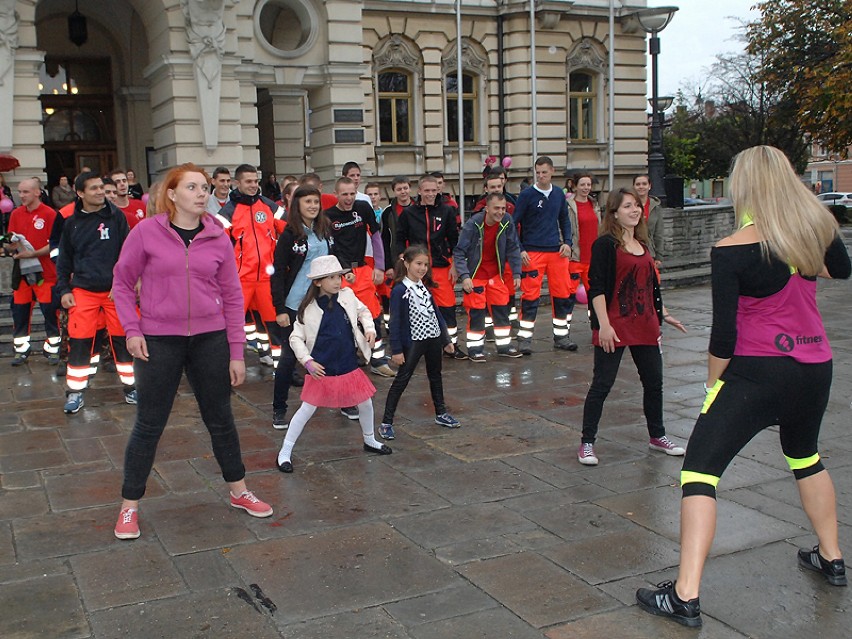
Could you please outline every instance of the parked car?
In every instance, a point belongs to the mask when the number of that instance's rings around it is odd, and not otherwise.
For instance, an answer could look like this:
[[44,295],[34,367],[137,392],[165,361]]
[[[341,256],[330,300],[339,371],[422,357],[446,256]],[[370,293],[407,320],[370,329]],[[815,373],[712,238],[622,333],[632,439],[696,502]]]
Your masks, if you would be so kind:
[[703,199],[684,197],[684,207],[694,206],[707,205],[715,204],[715,202],[711,200],[707,200]]
[[848,207],[852,207],[852,193],[846,192],[830,192],[817,195],[817,198],[827,206],[838,205]]

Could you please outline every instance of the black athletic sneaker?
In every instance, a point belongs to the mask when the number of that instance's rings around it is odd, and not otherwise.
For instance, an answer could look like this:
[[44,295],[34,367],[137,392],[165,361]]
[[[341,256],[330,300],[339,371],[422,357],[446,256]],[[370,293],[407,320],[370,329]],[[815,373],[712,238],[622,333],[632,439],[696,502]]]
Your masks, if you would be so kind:
[[655,615],[668,617],[685,626],[692,627],[702,627],[702,620],[700,614],[700,606],[698,597],[686,602],[680,600],[675,591],[675,586],[673,582],[667,581],[657,584],[657,590],[641,588],[636,591],[636,598],[639,605],[645,611]]
[[798,552],[798,559],[801,566],[810,570],[822,573],[829,583],[836,586],[847,586],[847,581],[844,560],[840,559],[831,561],[824,559],[819,552],[819,546],[817,545],[811,550],[801,548]]

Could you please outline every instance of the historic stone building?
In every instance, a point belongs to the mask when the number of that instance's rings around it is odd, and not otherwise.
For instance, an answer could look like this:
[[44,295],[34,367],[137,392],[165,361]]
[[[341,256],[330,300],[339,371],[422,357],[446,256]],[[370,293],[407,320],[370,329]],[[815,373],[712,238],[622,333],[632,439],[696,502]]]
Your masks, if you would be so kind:
[[[365,175],[387,182],[394,174],[444,170],[452,183],[463,164],[469,194],[479,191],[483,159],[490,154],[511,156],[513,181],[530,174],[532,146],[531,27],[527,0],[463,0],[462,5],[462,81],[457,83],[455,0],[82,0],[0,0],[0,152],[12,152],[22,163],[9,182],[31,175],[48,176],[51,186],[61,172],[72,176],[84,164],[104,172],[114,165],[132,166],[143,180],[189,160],[208,167],[249,162],[280,175],[315,170],[329,181],[349,159],[362,163]],[[611,142],[617,183],[645,167],[647,146],[645,33],[624,33],[623,16],[645,5],[644,0],[616,2],[614,50],[609,47],[609,0],[543,0],[536,2],[537,151],[554,157],[558,170],[586,168],[597,174],[605,191]],[[457,90],[463,93],[465,158],[458,159]],[[614,60],[613,82],[609,81],[609,56]],[[614,92],[614,111],[609,110],[609,91]],[[609,139],[610,117],[614,123],[614,139]]]

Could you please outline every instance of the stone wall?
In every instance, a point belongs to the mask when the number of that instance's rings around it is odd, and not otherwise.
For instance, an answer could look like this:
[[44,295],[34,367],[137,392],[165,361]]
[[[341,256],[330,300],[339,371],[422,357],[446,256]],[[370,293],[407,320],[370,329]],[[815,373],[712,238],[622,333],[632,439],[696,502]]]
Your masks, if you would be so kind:
[[724,205],[711,205],[679,209],[667,208],[662,210],[664,241],[661,251],[662,259],[661,279],[663,288],[672,288],[709,282],[710,272],[710,249],[722,238],[730,234],[734,230],[735,218],[733,207]]

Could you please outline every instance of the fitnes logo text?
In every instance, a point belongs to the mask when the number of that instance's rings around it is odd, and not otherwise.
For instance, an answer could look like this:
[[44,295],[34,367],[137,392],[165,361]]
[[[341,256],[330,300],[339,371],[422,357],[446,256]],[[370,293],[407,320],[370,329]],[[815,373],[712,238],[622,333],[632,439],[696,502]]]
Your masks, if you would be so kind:
[[821,344],[823,341],[823,336],[819,335],[797,335],[795,338],[785,333],[779,333],[774,340],[774,344],[779,351],[787,353],[792,352],[797,345],[802,346],[802,345]]

